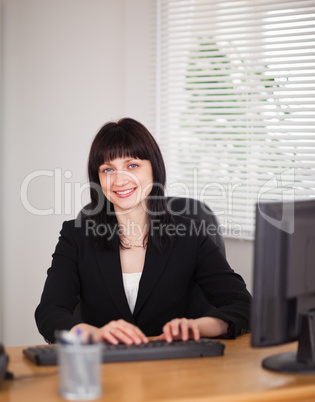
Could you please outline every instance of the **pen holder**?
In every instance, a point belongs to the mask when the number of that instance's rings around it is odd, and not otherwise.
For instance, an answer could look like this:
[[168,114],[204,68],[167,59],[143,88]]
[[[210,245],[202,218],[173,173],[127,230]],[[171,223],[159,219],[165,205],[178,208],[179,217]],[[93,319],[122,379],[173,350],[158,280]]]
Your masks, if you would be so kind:
[[101,394],[100,372],[101,366],[101,344],[86,345],[79,345],[57,344],[57,354],[59,369],[59,392],[61,396],[69,400],[90,400],[98,398]]

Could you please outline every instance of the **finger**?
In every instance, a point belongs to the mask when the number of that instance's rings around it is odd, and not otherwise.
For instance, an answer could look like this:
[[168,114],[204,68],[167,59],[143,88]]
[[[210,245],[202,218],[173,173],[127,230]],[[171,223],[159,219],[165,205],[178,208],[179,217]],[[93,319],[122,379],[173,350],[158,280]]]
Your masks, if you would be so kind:
[[118,339],[117,338],[113,331],[109,328],[103,328],[100,335],[102,340],[104,340],[108,342],[109,343],[116,345],[118,344],[120,340]]
[[171,330],[171,325],[170,323],[166,323],[168,324],[164,325],[163,329],[163,333],[166,341],[170,343],[171,341],[172,343],[173,338]]
[[180,321],[179,319],[175,319],[170,322],[170,326],[172,338],[178,338],[176,337],[180,336]]
[[195,321],[196,320],[188,320],[188,325],[191,336],[195,341],[198,341],[200,338],[200,333],[199,328]]
[[130,334],[125,331],[125,329],[118,327],[114,327],[116,328],[111,328],[108,333],[109,333],[109,336],[113,336],[114,338],[120,342],[130,345],[134,343],[134,340],[132,336],[130,336]]
[[182,319],[181,321],[180,319],[179,325],[181,338],[183,341],[187,341],[189,338],[189,325],[188,320],[184,319]]
[[140,329],[140,328],[134,325],[127,322],[127,321],[120,319],[122,320],[118,320],[118,327],[132,338],[135,343],[145,343],[149,342],[148,338],[146,336]]
[[124,325],[121,327],[118,328],[131,339],[133,343],[139,344],[148,342],[148,339],[144,334],[138,327],[134,326],[127,324],[129,325]]
[[103,327],[94,332],[94,341],[97,342],[105,341],[112,344],[118,344],[118,340],[110,334],[108,330],[106,331],[105,327]]
[[117,339],[116,335],[115,337],[114,328],[107,325],[101,328],[95,333],[94,338],[97,341],[105,341],[112,344],[116,344],[115,345],[119,343],[119,339]]
[[119,342],[129,345],[134,344],[148,343],[148,339],[137,327],[132,325],[123,323],[124,324],[117,325],[113,327],[112,325],[104,327],[103,334],[104,339],[111,343],[116,344]]
[[137,335],[138,335],[141,341],[142,342],[146,343],[150,341],[149,340],[145,334],[136,326],[132,326],[132,327]]

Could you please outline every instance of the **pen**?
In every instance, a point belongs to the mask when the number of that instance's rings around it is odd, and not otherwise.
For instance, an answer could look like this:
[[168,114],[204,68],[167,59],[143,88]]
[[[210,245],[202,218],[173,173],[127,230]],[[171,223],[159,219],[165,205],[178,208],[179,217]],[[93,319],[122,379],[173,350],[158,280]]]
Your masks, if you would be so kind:
[[62,344],[63,345],[73,345],[77,344],[76,337],[76,336],[68,331],[64,330],[60,330],[62,331],[56,331],[55,333],[55,337],[58,343]]

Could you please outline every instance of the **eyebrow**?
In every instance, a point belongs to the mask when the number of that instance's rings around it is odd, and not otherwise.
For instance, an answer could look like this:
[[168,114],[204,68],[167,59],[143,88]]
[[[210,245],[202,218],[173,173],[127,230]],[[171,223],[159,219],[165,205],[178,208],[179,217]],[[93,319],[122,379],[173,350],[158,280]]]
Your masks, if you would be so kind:
[[[103,162],[104,163],[100,165],[100,167],[106,165],[112,166],[110,165],[112,165],[111,161],[109,161],[105,162],[107,161]],[[139,160],[139,158],[131,158],[129,159],[128,159],[124,162],[128,163],[135,160]]]

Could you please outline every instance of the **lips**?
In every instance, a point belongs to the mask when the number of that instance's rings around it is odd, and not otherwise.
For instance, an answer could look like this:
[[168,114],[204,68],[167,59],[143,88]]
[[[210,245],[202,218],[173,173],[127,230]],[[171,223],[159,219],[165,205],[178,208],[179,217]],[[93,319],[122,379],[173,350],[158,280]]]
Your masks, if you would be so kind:
[[137,187],[134,187],[134,188],[123,190],[117,191],[113,191],[117,197],[118,196],[120,198],[124,198],[128,197],[135,192]]

